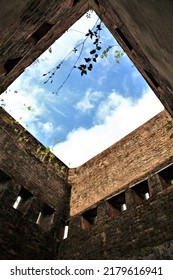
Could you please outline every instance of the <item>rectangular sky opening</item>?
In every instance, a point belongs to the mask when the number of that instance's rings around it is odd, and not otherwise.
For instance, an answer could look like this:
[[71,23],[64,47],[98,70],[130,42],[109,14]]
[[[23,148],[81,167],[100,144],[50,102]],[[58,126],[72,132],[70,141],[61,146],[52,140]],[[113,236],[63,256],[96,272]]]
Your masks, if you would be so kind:
[[1,96],[1,106],[18,121],[34,136],[44,145],[51,148],[52,152],[69,167],[76,167],[82,164],[125,136],[164,109],[162,105],[144,79],[128,57],[121,48],[108,30],[93,11],[90,11],[77,21],[73,26],[30,66],[13,83]]

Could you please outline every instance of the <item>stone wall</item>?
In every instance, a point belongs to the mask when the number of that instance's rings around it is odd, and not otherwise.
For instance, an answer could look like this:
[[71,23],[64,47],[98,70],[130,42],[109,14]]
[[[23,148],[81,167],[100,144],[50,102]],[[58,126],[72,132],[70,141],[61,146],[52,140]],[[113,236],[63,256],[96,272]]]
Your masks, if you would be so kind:
[[0,115],[0,148],[1,152],[0,157],[0,198],[1,218],[0,216],[1,229],[0,233],[1,259],[52,259],[56,256],[59,242],[63,237],[63,233],[66,221],[69,217],[70,186],[67,181],[68,168],[53,155],[31,135],[27,132],[12,118],[1,108]]

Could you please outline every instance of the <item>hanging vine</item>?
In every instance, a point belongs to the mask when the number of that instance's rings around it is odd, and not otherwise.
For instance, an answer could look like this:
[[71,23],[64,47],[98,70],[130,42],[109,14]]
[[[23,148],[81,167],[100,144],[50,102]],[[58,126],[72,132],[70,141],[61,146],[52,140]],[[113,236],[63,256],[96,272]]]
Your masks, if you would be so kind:
[[[99,57],[103,59],[103,58],[107,57],[110,50],[114,47],[118,47],[118,45],[114,45],[108,47],[102,51],[102,42],[101,37],[102,25],[102,21],[98,19],[97,20],[93,28],[88,30],[83,41],[76,45],[62,60],[59,64],[52,69],[46,73],[42,75],[47,78],[44,82],[44,85],[48,83],[52,84],[55,78],[55,75],[57,71],[61,69],[62,66],[67,59],[71,54],[77,54],[77,57],[75,61],[69,71],[67,75],[64,79],[62,83],[53,93],[54,94],[58,94],[65,84],[70,77],[75,68],[76,69],[80,72],[81,76],[87,75],[88,71],[92,71],[94,67],[94,64],[97,63]],[[83,58],[83,62],[82,64],[78,64],[79,61],[83,53],[84,48],[87,40],[91,40],[92,46],[91,51],[90,51],[88,56]],[[124,51],[116,49],[115,52],[114,56],[117,64],[118,62],[119,64],[119,59],[124,55]],[[89,14],[86,16],[88,17],[91,15]]]

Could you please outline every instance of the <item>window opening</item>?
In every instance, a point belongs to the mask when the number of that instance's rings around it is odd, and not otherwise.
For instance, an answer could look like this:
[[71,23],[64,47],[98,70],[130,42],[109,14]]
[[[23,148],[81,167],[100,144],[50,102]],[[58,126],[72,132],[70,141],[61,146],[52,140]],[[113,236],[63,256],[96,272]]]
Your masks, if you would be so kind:
[[20,197],[22,196],[18,196],[13,206],[13,208],[17,209],[22,198]]
[[145,72],[155,87],[158,88],[159,86],[158,82],[156,80],[152,74],[146,70],[145,71]]
[[116,31],[122,40],[129,49],[131,51],[133,49],[129,41],[128,40],[119,28],[116,28]]
[[69,225],[65,225],[64,234],[63,239],[66,239],[68,236],[69,229]]
[[80,1],[78,0],[73,0],[72,3],[73,1],[73,6],[74,6]]
[[125,197],[125,192],[123,192],[119,194],[112,197],[105,202],[107,202],[108,210],[109,215],[113,217],[120,214],[122,212],[126,211],[127,209],[127,207]]
[[61,219],[59,226],[58,233],[58,238],[59,240],[63,240],[67,238],[68,235],[69,223],[68,223],[65,221]]
[[61,220],[59,227],[58,235],[58,239],[61,240],[63,240],[67,238],[68,237],[69,223],[65,222],[66,221]]
[[82,229],[87,230],[92,226],[95,224],[97,216],[97,207],[95,207],[95,208],[87,210],[88,211],[84,212],[81,218],[81,225]]
[[32,34],[32,39],[33,37],[36,43],[37,43],[42,37],[46,35],[46,34],[53,26],[52,24],[45,22]]
[[22,187],[14,204],[13,203],[13,208],[17,209],[18,210],[23,213],[26,213],[31,203],[33,196],[33,194],[31,193],[26,189]]
[[166,188],[173,185],[173,165],[171,165],[169,166],[163,170],[158,173],[161,180],[161,182],[163,186],[163,188]]
[[11,180],[11,178],[1,170],[0,171],[0,183],[4,183],[10,180]]
[[1,170],[0,171],[0,198],[2,198],[3,194],[4,194],[8,187],[8,183],[11,179],[10,177]]
[[144,181],[143,181],[136,185],[132,187],[131,188],[132,192],[133,190],[135,201],[135,203],[138,204],[145,200],[148,200],[150,196],[148,184],[148,181],[146,180]]
[[45,203],[42,206],[41,211],[39,213],[38,218],[36,222],[36,224],[37,224],[42,228],[47,231],[50,230],[51,226],[52,225],[55,211],[54,209]]
[[12,59],[7,60],[7,61],[4,65],[5,71],[6,69],[6,74],[8,74],[18,63],[22,58],[23,57],[20,57]]

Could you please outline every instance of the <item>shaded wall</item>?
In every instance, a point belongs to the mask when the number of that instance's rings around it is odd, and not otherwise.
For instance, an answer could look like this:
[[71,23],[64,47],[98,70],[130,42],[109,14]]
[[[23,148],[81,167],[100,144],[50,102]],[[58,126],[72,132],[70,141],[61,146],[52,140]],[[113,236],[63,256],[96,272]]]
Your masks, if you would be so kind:
[[172,102],[173,102],[173,82],[172,70],[173,56],[171,51],[173,43],[172,34],[172,21],[173,3],[169,0],[154,0],[150,1],[126,0],[87,0],[71,0],[62,1],[58,0],[24,1],[19,0],[11,1],[7,1],[1,0],[0,3],[3,8],[0,21],[0,43],[1,47],[0,62],[0,93],[4,91],[22,72],[25,68],[33,62],[37,58],[76,21],[86,12],[91,8],[98,14],[139,70],[170,114],[173,114]]
[[[165,185],[165,183],[161,182],[163,174],[159,172],[159,174],[152,175],[145,183],[149,187],[150,198],[146,200],[144,198],[140,201],[141,196],[139,196],[141,185],[137,185],[125,191],[125,201],[127,208],[125,211],[118,209],[118,203],[122,202],[117,195],[108,200],[97,203],[94,208],[82,213],[71,219],[69,226],[69,237],[61,243],[60,250],[59,259],[103,259],[158,259],[173,259],[173,217],[172,213],[173,207],[173,186],[170,184]],[[170,171],[173,175],[173,164]],[[114,207],[112,202],[114,198]]]
[[173,21],[172,17],[173,7],[173,2],[168,0],[159,0],[146,1],[130,0],[132,1],[125,0],[121,1],[121,0],[101,0],[97,1],[93,1],[95,10],[113,35],[133,62],[165,107],[170,113],[172,116],[173,112],[172,104],[173,102],[173,83],[172,85],[173,78],[172,71],[173,55],[171,51],[173,43],[172,32],[172,27]]
[[0,114],[0,201],[1,215],[0,219],[1,227],[0,233],[1,259],[52,259],[56,256],[60,240],[63,238],[63,233],[66,221],[69,215],[70,186],[67,181],[68,168],[52,154],[31,135],[27,132],[11,117],[1,109]]

